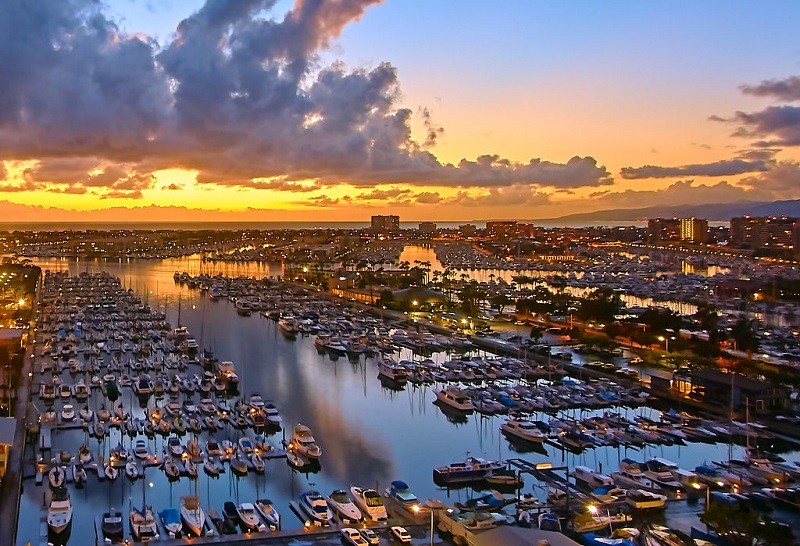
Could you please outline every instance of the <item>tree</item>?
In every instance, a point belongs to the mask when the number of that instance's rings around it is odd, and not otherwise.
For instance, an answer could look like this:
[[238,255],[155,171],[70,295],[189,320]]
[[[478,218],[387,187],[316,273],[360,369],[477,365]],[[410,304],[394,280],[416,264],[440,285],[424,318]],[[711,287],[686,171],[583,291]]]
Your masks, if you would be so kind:
[[486,297],[485,289],[484,291],[477,282],[473,280],[465,284],[462,288],[460,295],[462,310],[469,316],[478,317],[480,312],[480,304]]
[[510,297],[502,293],[498,293],[493,295],[490,300],[494,308],[501,314],[506,306],[510,305],[514,302]]
[[756,335],[751,321],[745,318],[739,318],[732,328],[732,336],[736,344],[736,349],[740,351],[751,353],[759,348],[759,341]]
[[599,288],[590,293],[581,303],[577,312],[578,317],[584,320],[595,320],[607,324],[614,321],[615,316],[619,314],[624,306],[623,302],[618,294],[609,288]]

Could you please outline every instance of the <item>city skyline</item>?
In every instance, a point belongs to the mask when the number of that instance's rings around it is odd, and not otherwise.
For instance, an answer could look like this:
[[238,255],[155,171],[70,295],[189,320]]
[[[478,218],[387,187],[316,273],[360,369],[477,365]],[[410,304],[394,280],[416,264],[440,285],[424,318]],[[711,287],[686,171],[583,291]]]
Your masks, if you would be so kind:
[[126,0],[107,7],[90,0],[32,4],[16,0],[2,6],[0,90],[0,212],[7,221],[368,221],[373,214],[398,214],[403,221],[532,220],[606,209],[800,198],[800,125],[798,51],[793,29],[800,7],[784,2],[741,2],[673,3],[507,2],[496,7],[474,2],[403,2],[396,0],[162,2]]

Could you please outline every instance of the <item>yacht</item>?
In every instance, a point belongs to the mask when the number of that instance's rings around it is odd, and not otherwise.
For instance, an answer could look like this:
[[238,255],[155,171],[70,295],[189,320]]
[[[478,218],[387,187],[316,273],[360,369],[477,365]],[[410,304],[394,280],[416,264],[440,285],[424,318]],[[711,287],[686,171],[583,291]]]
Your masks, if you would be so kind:
[[467,413],[474,411],[474,406],[464,390],[453,386],[448,386],[436,392],[437,401],[459,411]]
[[289,336],[293,336],[297,334],[299,327],[297,319],[293,316],[288,315],[281,318],[278,322],[278,326],[282,333]]
[[316,525],[327,525],[333,517],[333,515],[327,503],[321,496],[319,492],[315,491],[308,491],[300,494],[300,506],[305,513],[310,517],[312,522]]
[[237,505],[236,510],[242,525],[246,532],[259,531],[264,531],[264,526],[259,519],[257,511],[252,503],[241,503]]
[[667,496],[659,494],[644,490],[636,489],[629,489],[625,501],[632,507],[636,509],[655,509],[664,507],[667,499]]
[[267,499],[260,499],[255,502],[256,510],[259,512],[272,530],[280,529],[281,525],[280,520],[280,515],[275,508],[271,500]]
[[109,512],[103,513],[102,518],[101,528],[104,540],[113,543],[117,543],[122,542],[124,535],[124,527],[122,513],[113,509],[112,508]]
[[615,484],[622,488],[629,488],[642,489],[650,491],[661,491],[661,486],[650,479],[643,473],[624,470],[620,470],[619,472],[612,473],[611,476]]
[[401,385],[406,383],[408,378],[408,370],[388,356],[383,355],[378,358],[377,362],[379,374],[388,379],[395,381]]
[[505,433],[525,441],[537,443],[543,443],[546,437],[536,425],[529,421],[515,419],[509,418],[501,425],[500,429]]
[[73,481],[76,487],[81,487],[88,479],[88,477],[83,464],[81,463],[75,463],[72,467]]
[[180,514],[178,510],[170,507],[171,508],[166,508],[158,513],[163,526],[167,532],[170,539],[180,538],[182,529],[182,524]]
[[49,484],[52,489],[56,489],[62,487],[65,481],[66,476],[64,470],[57,464],[50,469],[48,474],[48,478]]
[[204,510],[200,506],[200,498],[197,496],[186,496],[181,498],[180,517],[184,527],[188,532],[198,537],[206,535],[205,528],[206,515]]
[[131,532],[135,541],[143,542],[153,540],[158,540],[159,536],[157,522],[152,507],[146,505],[141,510],[131,507],[129,516],[129,520]]
[[63,487],[53,489],[50,502],[47,513],[48,534],[53,538],[62,537],[66,535],[70,532],[73,512],[73,507],[67,489]]
[[404,482],[400,480],[391,481],[390,487],[386,489],[386,495],[394,500],[403,507],[409,510],[414,506],[419,504],[419,501],[416,495],[409,490],[409,486]]
[[315,459],[320,457],[322,453],[321,449],[317,444],[311,432],[310,428],[305,425],[299,423],[294,426],[293,431],[292,445],[295,451],[310,459]]
[[362,513],[352,500],[345,490],[339,489],[333,491],[327,498],[328,504],[334,513],[344,522],[355,523],[361,521],[363,517]]
[[588,467],[584,466],[576,466],[573,471],[572,474],[576,481],[585,483],[589,488],[593,490],[599,487],[610,486],[615,485],[614,480],[609,476],[596,472]]
[[353,485],[350,490],[354,502],[364,515],[373,521],[385,521],[389,518],[381,496],[373,489],[364,489]]
[[445,484],[471,482],[483,480],[504,467],[502,462],[468,456],[464,462],[459,462],[436,468],[433,471],[433,478],[435,483],[440,484]]

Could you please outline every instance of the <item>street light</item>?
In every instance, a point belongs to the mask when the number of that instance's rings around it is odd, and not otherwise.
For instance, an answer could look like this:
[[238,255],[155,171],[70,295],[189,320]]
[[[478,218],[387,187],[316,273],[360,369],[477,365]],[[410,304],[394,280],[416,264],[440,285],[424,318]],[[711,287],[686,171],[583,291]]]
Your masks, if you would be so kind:
[[[432,505],[430,508],[430,545],[433,546],[434,542],[434,511]],[[412,507],[413,512],[417,515],[422,511],[422,507],[418,504],[417,504]]]
[[659,336],[658,339],[661,342],[665,342],[665,352],[668,353],[669,351],[668,347],[669,343],[669,338],[668,338],[664,336]]

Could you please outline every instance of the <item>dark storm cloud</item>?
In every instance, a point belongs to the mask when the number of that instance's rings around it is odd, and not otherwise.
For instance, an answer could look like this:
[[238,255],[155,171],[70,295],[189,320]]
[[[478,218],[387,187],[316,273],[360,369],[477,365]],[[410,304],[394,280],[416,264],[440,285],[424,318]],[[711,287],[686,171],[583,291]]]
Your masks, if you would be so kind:
[[749,113],[738,111],[730,118],[723,118],[713,115],[710,120],[731,123],[740,125],[733,134],[734,136],[752,139],[760,139],[752,143],[756,146],[762,147],[783,146],[793,146],[800,145],[800,107],[788,105],[771,106],[757,112]]
[[772,162],[768,160],[760,159],[750,161],[742,159],[733,159],[704,164],[693,164],[674,167],[647,165],[640,167],[626,167],[621,169],[621,178],[634,180],[639,179],[691,176],[704,176],[713,177],[728,176],[754,172],[762,172],[768,170]]
[[749,85],[745,85],[740,88],[745,94],[762,97],[769,97],[777,99],[784,102],[788,102],[800,100],[800,78],[795,76],[791,76],[781,80],[777,79],[767,80],[755,86]]
[[[428,149],[442,132],[425,109],[419,114],[426,133],[421,144],[411,138],[412,112],[398,107],[400,93],[396,69],[385,62],[369,69],[351,70],[337,64],[320,68],[317,54],[339,36],[343,28],[380,0],[297,0],[289,12],[278,18],[273,12],[275,0],[207,0],[202,9],[179,24],[175,39],[162,48],[149,38],[122,32],[103,14],[100,0],[5,0],[0,25],[0,159],[39,159],[45,163],[28,174],[31,180],[71,186],[83,184],[107,197],[137,198],[154,185],[149,173],[170,167],[198,170],[198,182],[259,189],[306,191],[346,181],[365,188],[388,183],[474,187],[530,186],[564,188],[611,184],[611,174],[591,157],[575,157],[564,165],[537,159],[518,164],[490,154],[454,165],[441,163]],[[71,173],[47,174],[48,164],[59,159],[94,162],[92,166]],[[126,172],[111,172],[102,165],[122,163]],[[319,186],[291,184],[312,179]],[[100,165],[101,175],[91,170]]]

